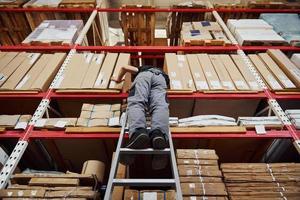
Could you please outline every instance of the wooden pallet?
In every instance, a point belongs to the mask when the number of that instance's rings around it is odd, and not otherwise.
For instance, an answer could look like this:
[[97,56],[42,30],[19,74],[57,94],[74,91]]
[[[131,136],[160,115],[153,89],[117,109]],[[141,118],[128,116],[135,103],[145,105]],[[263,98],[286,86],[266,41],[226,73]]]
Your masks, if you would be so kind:
[[[136,46],[140,46],[138,45],[145,46],[154,45],[155,29],[155,13],[129,12],[122,12],[121,15],[121,19],[120,23],[123,30],[124,34],[125,45]],[[123,5],[122,8],[136,8],[134,9],[143,8],[155,8],[152,6],[145,6],[127,5]]]
[[183,40],[182,43],[183,46],[225,46],[225,41],[223,40]]

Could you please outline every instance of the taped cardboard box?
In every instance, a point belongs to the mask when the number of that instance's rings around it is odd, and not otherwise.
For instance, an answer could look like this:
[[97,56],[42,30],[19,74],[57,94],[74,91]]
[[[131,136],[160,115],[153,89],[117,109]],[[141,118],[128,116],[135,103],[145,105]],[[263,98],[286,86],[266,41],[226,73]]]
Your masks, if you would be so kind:
[[175,198],[175,191],[171,190],[169,191],[162,191],[156,190],[150,191],[152,190],[146,191],[140,191],[136,190],[126,189],[125,191],[124,200],[154,200],[152,199],[161,200],[174,200]]
[[223,65],[226,69],[232,80],[237,90],[250,90],[249,86],[248,85],[242,75],[239,71],[237,67],[234,63],[229,55],[226,55],[223,54],[219,55],[219,60],[221,60],[223,64]]
[[198,60],[203,69],[205,77],[206,77],[208,84],[211,90],[223,90],[223,88],[221,84],[217,74],[209,57],[208,54],[197,54],[198,58]]
[[274,49],[269,49],[268,51],[267,49],[268,56],[269,54],[272,58],[281,68],[293,83],[299,88],[300,88],[300,69],[295,66],[290,60],[282,51]]
[[291,58],[291,60],[300,70],[300,54],[298,53],[294,53]]
[[218,161],[216,160],[212,160],[196,159],[184,159],[180,158],[182,159],[177,159],[177,165],[209,165],[207,166],[214,165],[218,165]]
[[187,59],[185,55],[177,55],[177,59],[178,63],[179,71],[183,81],[184,87],[188,90],[195,91],[195,88],[193,80],[189,66]]
[[105,164],[103,162],[96,160],[89,160],[85,162],[84,163],[82,169],[81,174],[96,175],[98,181],[102,183],[103,181],[104,174],[105,170]]
[[17,123],[20,117],[20,115],[0,115],[0,127],[2,127],[13,128]]
[[[121,67],[125,66],[130,64],[130,54],[122,53],[120,53],[114,70],[112,76],[117,77],[120,71]],[[111,81],[109,85],[109,88],[112,89],[116,89],[121,90],[123,87],[124,82],[118,83],[113,82],[115,81]],[[129,77],[126,73],[125,78],[125,82],[129,83],[127,82],[131,81],[129,79],[130,75]]]
[[272,59],[267,53],[260,53],[258,54],[261,59],[265,63],[268,68],[273,74],[281,84],[282,87],[286,89],[295,89],[296,87],[291,81],[280,68]]
[[254,76],[247,66],[245,62],[241,56],[239,55],[237,55],[231,54],[231,57],[236,65],[240,72],[241,73],[248,84],[250,86],[251,90],[258,91],[262,91],[261,87],[258,84]]
[[46,118],[48,119],[43,118],[42,119],[38,119],[34,126],[36,128],[42,128],[57,129],[61,129],[67,127],[74,127],[76,125],[77,119],[78,118]]
[[283,89],[279,83],[272,74],[267,68],[260,58],[258,56],[254,54],[249,54],[251,55],[248,55],[250,59],[256,68],[262,76],[270,88],[271,89],[276,91],[277,90],[281,90]]
[[199,176],[183,176],[185,177],[180,177],[180,182],[183,183],[199,183],[203,182],[204,183],[223,183],[223,181],[221,177],[202,177],[201,175],[201,179]]
[[218,166],[212,166],[188,165],[179,165],[178,167],[179,175],[180,177],[191,176],[209,177],[222,177],[222,175],[221,171],[220,171]]
[[118,54],[116,53],[107,53],[107,54],[104,60],[100,71],[95,83],[94,88],[103,89],[107,89],[109,85],[110,79],[111,76],[115,67],[115,64],[117,60],[118,56]]
[[227,196],[226,188],[224,183],[181,183],[181,187],[183,196],[187,196],[191,195],[202,196],[200,195],[207,196]]
[[220,58],[218,55],[209,55],[209,57],[217,73],[221,83],[224,90],[236,90],[236,89],[229,75]]
[[201,65],[198,59],[197,55],[193,54],[187,54],[186,56],[188,61],[191,72],[197,91],[200,91],[209,90],[209,87],[206,79]]
[[199,22],[192,22],[192,25],[195,30],[199,30],[214,31],[222,31],[222,29],[220,25],[216,22],[206,21],[201,21]]
[[192,159],[197,159],[214,160],[218,160],[218,156],[216,154],[215,150],[207,149],[178,149],[176,150],[177,156],[177,158]]
[[3,69],[20,53],[16,52],[6,52],[8,53],[1,52],[1,56],[2,55],[0,59],[0,71],[1,73]]

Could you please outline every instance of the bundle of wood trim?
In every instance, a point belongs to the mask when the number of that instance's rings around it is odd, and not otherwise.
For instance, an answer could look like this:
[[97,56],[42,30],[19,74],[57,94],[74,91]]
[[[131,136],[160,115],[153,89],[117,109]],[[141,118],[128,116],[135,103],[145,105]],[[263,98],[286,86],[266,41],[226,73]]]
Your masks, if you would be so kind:
[[268,200],[279,199],[298,199],[300,194],[300,163],[275,163],[271,164],[259,163],[221,163],[221,169],[223,173],[226,186],[230,199],[234,200],[237,199],[241,200],[252,199],[264,199]]

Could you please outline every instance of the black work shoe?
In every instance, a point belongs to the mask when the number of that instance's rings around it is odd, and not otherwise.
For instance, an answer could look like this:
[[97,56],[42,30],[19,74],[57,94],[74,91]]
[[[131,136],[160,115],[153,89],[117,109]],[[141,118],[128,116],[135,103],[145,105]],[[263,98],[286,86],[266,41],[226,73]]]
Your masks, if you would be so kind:
[[131,137],[130,137],[127,146],[126,144],[126,148],[137,149],[143,149],[148,147],[149,143],[149,137],[145,128],[139,128],[141,129],[137,129],[137,131],[133,133]]
[[168,142],[165,136],[159,129],[156,129],[152,131],[151,130],[150,134],[152,146],[153,149],[164,149],[168,147]]

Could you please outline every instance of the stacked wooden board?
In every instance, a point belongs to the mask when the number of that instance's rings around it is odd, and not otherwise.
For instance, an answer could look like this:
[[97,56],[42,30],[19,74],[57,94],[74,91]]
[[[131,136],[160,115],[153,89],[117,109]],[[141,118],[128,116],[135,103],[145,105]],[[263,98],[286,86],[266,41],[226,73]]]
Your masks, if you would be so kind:
[[181,45],[186,46],[219,46],[230,45],[231,43],[226,36],[223,31],[221,27],[217,22],[205,21],[199,21],[195,22],[185,22],[182,24],[181,37]]
[[229,29],[235,37],[237,41],[240,45],[244,45],[248,46],[250,45],[260,46],[262,45],[266,46],[276,45],[274,46],[282,45],[286,45],[288,44],[286,40],[276,33],[273,29],[273,27],[268,24],[268,23],[261,19],[238,19],[240,20],[232,19],[228,19],[227,21],[227,25]]
[[44,20],[33,32],[26,37],[24,41],[22,41],[22,45],[47,45],[45,46],[52,45],[69,45],[74,44],[83,27],[83,21],[81,20]]
[[210,199],[227,200],[227,195],[225,185],[222,180],[222,174],[219,168],[218,163],[218,157],[214,150],[202,149],[177,149],[177,162],[181,185],[181,189],[185,200],[192,199]]
[[[125,45],[135,46],[139,46],[139,45],[143,46],[154,45],[155,31],[155,13],[147,12],[122,12],[121,15],[120,22],[124,35]],[[153,6],[149,6],[123,5],[122,8],[129,8],[133,9],[146,8],[154,8]]]
[[252,199],[262,199],[266,200],[283,199],[290,199],[294,200],[299,199],[300,193],[300,183],[299,185],[300,177],[299,175],[300,171],[300,163],[274,163],[270,164],[260,163],[221,163],[221,169],[223,173],[226,186],[228,192],[229,198],[233,200],[237,199],[241,200]]
[[[87,53],[76,53],[71,59],[67,66],[64,74],[58,82],[56,86],[57,92],[74,92],[72,91],[89,92],[91,91],[96,92],[120,92],[125,84],[122,82],[118,84],[110,80],[111,76],[116,76],[119,72],[121,67],[130,63],[130,55],[123,53],[118,54],[116,53],[99,54]],[[130,75],[127,73],[125,82],[130,81]]]
[[300,87],[300,70],[284,53],[279,50],[274,49],[270,49],[266,53],[250,54],[248,55],[250,59],[265,81],[270,89],[274,91],[299,91]]
[[239,55],[211,54],[196,54],[178,55],[171,53],[167,53],[165,56],[165,64],[164,69],[168,74],[170,78],[170,89],[174,91],[187,91],[194,92],[192,91],[211,92],[256,92],[261,90],[252,74],[242,59]]
[[60,174],[43,173],[39,174],[19,174],[13,175],[11,179],[12,185],[8,186],[8,189],[0,189],[0,198],[4,200],[15,199],[100,199],[99,194],[96,190],[97,179],[95,175],[75,174],[76,173],[66,174]]
[[[198,21],[204,20],[205,15],[206,14],[201,12],[187,13],[177,12],[173,12],[168,16],[167,23],[167,35],[169,39],[170,37],[170,45],[172,46],[176,46],[179,44],[180,40],[180,34],[182,27],[183,22],[187,22]],[[173,4],[173,8],[181,8],[179,9],[185,8],[189,9],[193,8],[197,9],[198,8],[205,8],[207,7],[206,2],[202,1],[191,1],[189,2],[185,2],[180,4],[174,5]]]
[[29,91],[46,91],[51,83],[53,79],[65,58],[66,54],[62,53],[47,54],[19,52],[0,52],[0,92],[13,92],[20,91],[24,92]]
[[[3,45],[16,45],[21,43],[28,34],[30,34],[31,30],[24,13],[20,12],[1,12],[0,15],[0,44]],[[15,0],[9,1],[5,0],[1,0],[0,3],[0,8],[19,8],[28,0]]]

